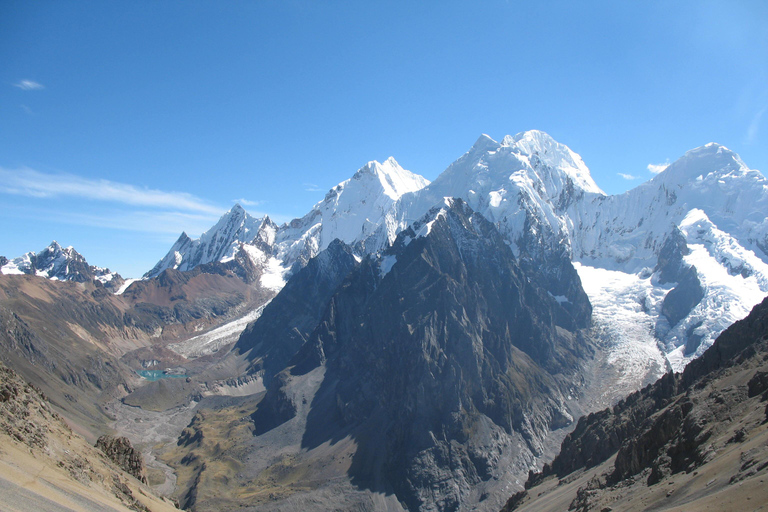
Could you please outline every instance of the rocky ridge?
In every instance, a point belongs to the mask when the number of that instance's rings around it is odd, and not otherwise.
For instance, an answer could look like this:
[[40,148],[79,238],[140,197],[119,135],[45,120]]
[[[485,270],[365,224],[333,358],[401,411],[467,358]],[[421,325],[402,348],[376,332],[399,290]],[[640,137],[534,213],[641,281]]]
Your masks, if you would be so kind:
[[[768,408],[765,404],[768,398],[768,298],[745,318],[726,330],[702,356],[690,363],[682,374],[669,373],[657,382],[631,395],[613,407],[581,418],[575,429],[564,441],[559,455],[539,473],[531,472],[525,490],[512,497],[504,510],[605,510],[637,510],[661,506],[662,501],[669,507],[686,505],[692,509],[703,503],[723,507],[727,503],[734,503],[744,484],[763,489],[754,496],[756,504],[768,497],[764,487],[756,482],[768,476]],[[699,474],[718,476],[709,481],[698,478]],[[553,486],[561,487],[556,497]]]

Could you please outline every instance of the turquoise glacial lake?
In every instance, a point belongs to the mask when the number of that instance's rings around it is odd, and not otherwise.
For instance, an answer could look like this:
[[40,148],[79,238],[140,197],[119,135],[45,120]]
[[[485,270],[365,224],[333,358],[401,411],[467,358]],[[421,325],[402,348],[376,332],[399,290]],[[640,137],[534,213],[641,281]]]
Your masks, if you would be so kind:
[[142,377],[150,381],[155,381],[166,378],[186,378],[186,375],[172,374],[166,374],[161,370],[137,370],[136,373]]

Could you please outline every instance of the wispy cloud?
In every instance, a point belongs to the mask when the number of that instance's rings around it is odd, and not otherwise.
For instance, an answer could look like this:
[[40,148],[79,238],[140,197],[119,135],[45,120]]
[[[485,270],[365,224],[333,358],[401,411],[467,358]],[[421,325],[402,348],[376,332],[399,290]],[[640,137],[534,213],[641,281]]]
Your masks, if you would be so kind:
[[760,125],[763,116],[768,109],[768,103],[761,108],[761,109],[757,111],[753,117],[747,130],[746,139],[747,144],[751,144],[755,141]]
[[263,202],[263,201],[256,200],[256,201],[255,201],[242,198],[238,199],[233,199],[232,201],[236,203],[238,203],[244,206],[257,206],[264,203]]
[[640,177],[631,175],[632,174],[618,173],[617,173],[619,176],[626,180],[635,180],[640,179]]
[[[164,234],[176,237],[183,231],[194,237],[209,229],[218,219],[218,215],[195,214],[171,211],[117,211],[99,212],[98,214],[55,211],[53,218],[58,222],[87,226],[150,233]],[[52,217],[47,217],[48,221]]]
[[21,103],[20,107],[26,114],[30,115],[34,115],[34,113],[30,107],[26,105],[22,104]]
[[658,174],[665,170],[670,164],[668,161],[666,163],[656,164],[648,164],[647,167],[648,171],[649,171],[654,174]]
[[13,84],[16,87],[26,91],[33,90],[41,90],[45,88],[44,85],[32,80],[25,79]]
[[38,198],[59,197],[77,197],[101,201],[137,206],[180,210],[205,214],[220,214],[224,209],[188,193],[180,192],[168,192],[146,188],[139,188],[133,185],[105,180],[96,180],[69,174],[49,174],[26,168],[11,170],[0,168],[0,193],[12,194]]
[[303,183],[303,184],[305,191],[312,192],[320,192],[324,190],[318,186],[318,185],[310,183]]

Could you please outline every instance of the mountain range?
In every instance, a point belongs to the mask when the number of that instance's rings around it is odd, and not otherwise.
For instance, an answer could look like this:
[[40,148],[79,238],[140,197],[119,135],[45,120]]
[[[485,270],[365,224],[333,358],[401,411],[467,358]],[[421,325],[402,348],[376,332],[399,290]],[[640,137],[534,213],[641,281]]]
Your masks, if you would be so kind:
[[[574,272],[561,261],[571,260],[594,307],[594,322],[604,326],[611,339],[630,338],[660,350],[653,360],[680,371],[690,360],[703,353],[721,331],[745,314],[768,293],[768,183],[761,172],[749,169],[735,153],[714,142],[690,151],[653,179],[623,194],[608,197],[595,183],[581,157],[545,133],[535,130],[505,137],[500,143],[483,134],[469,151],[448,167],[433,183],[400,167],[392,157],[383,163],[371,162],[333,189],[303,217],[278,227],[267,217],[255,219],[237,204],[212,228],[195,241],[183,234],[169,252],[145,277],[155,277],[168,268],[187,270],[202,263],[231,261],[244,254],[260,269],[262,284],[278,291],[289,277],[338,237],[359,257],[381,251],[394,241],[397,234],[446,197],[460,198],[494,224],[521,261],[549,279],[547,290],[568,305],[580,290],[563,288],[570,280],[552,271]],[[691,272],[663,273],[659,257],[665,245],[680,254],[666,255]],[[636,334],[639,323],[651,334]]]
[[[0,319],[4,326],[2,358],[32,382],[42,381],[55,398],[53,405],[94,437],[113,428],[145,451],[183,506],[198,510],[328,510],[498,510],[532,471],[551,458],[579,415],[607,406],[672,370],[681,371],[710,348],[717,336],[768,295],[768,181],[725,147],[712,143],[690,151],[649,182],[616,197],[602,193],[578,154],[535,129],[496,141],[485,135],[431,183],[390,160],[369,163],[333,189],[303,217],[279,226],[267,217],[255,218],[237,204],[197,240],[183,233],[169,251],[142,279],[126,281],[107,270],[89,266],[75,250],[57,245],[12,260],[0,259]],[[140,422],[120,421],[140,410],[169,422],[164,444]],[[164,370],[164,378],[150,383],[131,373]],[[97,410],[100,403],[117,419],[112,424]],[[189,418],[185,429],[171,426],[176,418]],[[51,337],[53,321],[66,338]],[[65,383],[65,393],[46,379]]]

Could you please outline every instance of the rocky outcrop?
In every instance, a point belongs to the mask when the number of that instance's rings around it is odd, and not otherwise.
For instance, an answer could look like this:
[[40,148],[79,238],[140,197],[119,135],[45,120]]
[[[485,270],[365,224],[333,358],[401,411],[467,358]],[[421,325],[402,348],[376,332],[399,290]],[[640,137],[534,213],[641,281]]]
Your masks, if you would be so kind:
[[[613,407],[581,418],[575,429],[563,442],[560,454],[539,473],[530,473],[526,488],[529,492],[519,493],[511,498],[504,510],[515,510],[525,502],[525,510],[536,510],[536,502],[529,490],[540,485],[551,475],[558,477],[561,483],[568,483],[572,477],[568,476],[601,465],[615,454],[615,461],[595,485],[579,488],[570,509],[593,510],[603,495],[609,495],[612,489],[626,488],[640,482],[649,487],[678,474],[692,474],[717,457],[726,457],[729,453],[723,446],[761,435],[760,422],[751,421],[756,408],[762,412],[762,401],[768,400],[768,371],[765,366],[768,359],[768,297],[747,317],[727,329],[703,355],[690,363],[682,374],[667,374],[655,383],[631,395]],[[768,467],[768,451],[754,451],[753,458],[758,471]],[[733,478],[746,478],[757,473],[745,471],[749,466],[742,461],[736,466],[741,468]]]
[[260,435],[293,418],[297,412],[297,407],[285,390],[287,384],[288,376],[286,373],[280,373],[275,377],[275,381],[266,394],[251,417],[254,424],[254,435]]
[[333,293],[357,264],[351,248],[339,240],[334,240],[327,249],[311,260],[293,276],[281,291],[265,308],[259,319],[248,325],[235,345],[234,350],[246,355],[251,364],[249,371],[253,373],[263,371],[265,385],[270,386],[270,379],[284,367],[306,341],[323,314]]
[[[693,309],[702,299],[705,291],[698,277],[698,273],[694,267],[688,267],[680,272],[677,286],[668,292],[663,301],[661,312],[668,321],[671,326],[675,325],[681,320],[690,314]],[[698,345],[695,347],[687,347],[686,353],[693,353]]]
[[133,476],[143,483],[147,483],[147,480],[144,461],[142,454],[132,446],[127,437],[117,437],[109,435],[102,435],[97,441],[95,446],[107,455],[107,457],[111,460],[127,473]]
[[46,421],[59,421],[58,416],[51,408],[40,390],[23,381],[16,373],[0,363],[0,431],[23,444],[39,448],[47,447]]
[[[658,273],[660,284],[675,283],[675,287],[667,293],[662,304],[661,312],[672,327],[690,314],[693,309],[704,298],[705,290],[700,281],[696,268],[685,263],[683,257],[690,253],[684,235],[677,226],[673,226],[671,233],[666,237],[659,252],[658,261],[655,269]],[[687,340],[685,354],[693,354],[699,346],[701,338],[689,333]]]
[[659,283],[664,284],[670,282],[676,282],[680,280],[680,274],[686,267],[683,257],[690,253],[685,237],[681,231],[677,226],[673,226],[672,231],[668,234],[663,243],[659,252],[657,263],[655,270],[659,272]]

